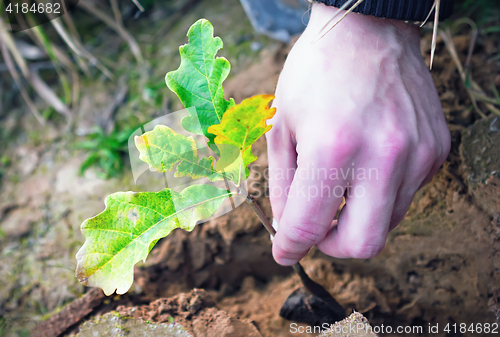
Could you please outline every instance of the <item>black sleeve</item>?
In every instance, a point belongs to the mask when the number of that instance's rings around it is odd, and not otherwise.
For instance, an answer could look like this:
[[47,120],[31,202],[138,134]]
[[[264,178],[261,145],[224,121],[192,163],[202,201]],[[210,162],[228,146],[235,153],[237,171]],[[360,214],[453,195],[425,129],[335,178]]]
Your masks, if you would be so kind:
[[[355,12],[391,19],[414,21],[424,21],[432,7],[434,3],[434,0],[365,0],[352,11]],[[440,0],[440,12],[439,19],[443,20],[449,17],[452,13],[454,0]],[[349,0],[316,0],[329,6],[340,7]],[[430,18],[431,22],[434,17],[434,13]],[[354,5],[355,1],[352,2]]]

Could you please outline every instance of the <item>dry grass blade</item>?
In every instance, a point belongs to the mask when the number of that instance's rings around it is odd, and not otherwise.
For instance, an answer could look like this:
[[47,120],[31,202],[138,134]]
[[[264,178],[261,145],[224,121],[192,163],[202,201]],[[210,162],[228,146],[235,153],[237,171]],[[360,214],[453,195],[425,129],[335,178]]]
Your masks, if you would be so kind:
[[74,38],[71,38],[64,28],[59,18],[54,18],[56,19],[51,20],[51,23],[54,27],[55,28],[59,35],[72,51],[76,54],[77,58],[77,61],[80,67],[84,72],[88,74],[89,72],[87,65],[83,62],[79,62],[84,56],[84,54],[76,44],[74,41]]
[[14,42],[14,40],[10,32],[6,28],[3,19],[0,18],[0,33],[5,45],[12,55],[16,63],[21,70],[23,76],[28,77],[29,75],[29,70],[27,64],[17,48]]
[[477,40],[478,34],[478,30],[476,29],[472,32],[471,36],[471,40],[469,45],[468,54],[466,59],[464,68],[467,70],[469,68],[473,53],[475,44]]
[[339,15],[341,11],[348,7],[352,2],[354,0],[348,0],[343,6],[338,9],[334,15],[325,25],[320,31],[319,34],[320,35],[316,42],[326,35],[329,32],[339,23],[351,12],[365,0],[359,0],[348,10],[329,28],[322,34],[321,34],[330,23]]
[[338,9],[334,14],[332,18],[322,27],[319,33],[320,34],[322,33],[325,28],[341,13],[341,11],[346,9],[354,0],[348,0],[340,7]]
[[[31,100],[23,85],[14,63],[10,57],[11,53],[14,57],[14,59],[21,70],[23,75],[37,93],[48,103],[54,107],[56,111],[64,115],[70,120],[70,115],[68,107],[64,105],[54,92],[43,82],[36,72],[31,72],[26,62],[16,47],[13,39],[10,33],[6,30],[2,20],[0,18],[0,33],[2,41],[2,54],[9,69],[11,75],[18,86],[24,99],[39,122],[43,125],[46,123]],[[53,49],[44,42],[40,32],[39,27],[35,27],[34,31],[36,36],[47,51],[49,55],[52,59],[57,59]],[[71,99],[68,81],[62,72],[58,72],[60,78],[67,95],[68,100],[72,100]]]
[[145,10],[143,6],[142,6],[138,0],[132,0],[132,1],[138,8],[141,12],[144,12]]
[[434,2],[433,5],[430,10],[427,16],[420,26],[422,28],[427,22],[431,16],[432,13],[436,6],[436,2]]
[[439,34],[442,38],[448,51],[450,54],[456,66],[462,81],[477,113],[483,118],[487,117],[479,108],[477,104],[477,100],[483,101],[485,105],[491,112],[495,114],[500,115],[500,110],[492,104],[498,104],[499,102],[493,99],[491,99],[487,96],[479,85],[474,80],[470,79],[470,81],[472,88],[469,88],[466,83],[467,83],[467,74],[459,59],[458,54],[452,40],[451,33],[448,27],[444,31],[440,30]]
[[[444,42],[446,47],[450,54],[456,66],[459,73],[461,79],[465,86],[466,80],[466,75],[464,71],[463,67],[460,61],[456,50],[451,37],[451,34],[448,28],[446,28],[446,32],[442,31],[443,30],[439,31],[439,34],[442,38]],[[475,98],[471,93],[466,86],[467,92],[476,111],[481,117],[486,118],[486,115],[478,108],[477,102]]]
[[122,26],[123,26],[123,21],[120,10],[118,5],[117,0],[110,0],[111,5],[114,16],[117,23],[118,24]]
[[430,66],[430,70],[432,70],[432,68],[434,57],[436,46],[439,22],[440,2],[440,0],[435,0],[434,5],[435,9],[434,20],[434,24],[432,38],[431,51]]
[[[469,67],[472,56],[476,42],[479,30],[475,22],[472,20],[468,18],[462,18],[457,20],[453,23],[453,26],[458,26],[462,24],[468,24],[471,28],[472,29],[471,33],[471,37],[467,56],[464,66],[464,71],[466,74]],[[449,32],[449,36],[451,39],[451,32]]]
[[96,65],[96,66],[104,75],[110,79],[113,79],[113,74],[100,62],[90,53],[84,49],[81,45],[77,46],[77,42],[71,38],[64,28],[59,18],[55,18],[54,20],[51,20],[51,22],[54,27],[63,40],[74,53],[78,56],[85,58],[90,62]]
[[81,40],[75,24],[72,18],[71,13],[67,10],[64,0],[61,5],[64,6],[64,10],[65,14],[62,17],[72,35],[73,39],[78,46],[81,46]]
[[489,103],[485,103],[485,104],[490,111],[495,114],[499,116],[500,116],[500,110],[498,109],[493,105]]
[[22,84],[19,74],[18,74],[13,61],[3,38],[4,35],[2,31],[0,31],[0,45],[2,56],[4,60],[11,75],[19,89],[23,98],[27,104],[33,114],[40,124],[43,126],[45,125],[45,121],[38,111],[35,105],[30,98],[26,90]]
[[[71,104],[72,95],[70,86],[66,75],[60,64],[59,60],[56,56],[55,51],[56,47],[51,41],[41,26],[35,26],[32,29],[36,38],[38,39],[43,47],[46,51],[53,64],[55,69],[63,88],[65,96],[65,101],[68,105]],[[74,68],[72,63],[69,60],[69,69]],[[33,70],[32,72],[30,68],[30,73],[32,76]]]
[[37,72],[32,72],[29,81],[30,83],[40,96],[47,102],[54,107],[55,110],[59,113],[66,116],[71,121],[71,116],[70,112],[68,108],[58,97],[54,92],[39,76]]
[[[85,50],[83,46],[79,35],[70,13],[66,8],[63,0],[62,5],[64,9],[65,15],[62,16],[63,20],[68,28],[70,35],[72,38],[73,43],[77,46],[79,50]],[[80,67],[87,76],[90,76],[90,72],[88,66],[86,62],[83,61],[84,57],[80,56],[81,55],[76,55],[76,61]],[[91,56],[89,57],[96,58],[88,52],[85,52]],[[91,59],[87,57],[89,60]]]
[[[55,92],[47,85],[37,73],[38,69],[35,65],[31,67],[19,50],[11,33],[8,29],[2,18],[0,18],[0,37],[3,47],[2,53],[7,60],[6,65],[11,75],[18,86],[24,99],[40,123],[45,123],[30,98],[23,84],[22,76],[27,80],[31,87],[58,112],[64,115],[71,121],[69,106],[77,106],[80,94],[80,84],[79,73],[75,64],[75,59],[79,67],[86,73],[90,75],[88,62],[94,65],[109,78],[113,78],[112,73],[90,53],[83,47],[75,25],[68,13],[61,18],[56,18],[52,13],[45,13],[61,38],[68,45],[67,51],[56,46],[45,33],[42,27],[36,24],[34,15],[18,15],[19,29],[25,29],[24,33],[41,48],[46,51],[52,62],[64,91],[64,100],[59,99]],[[128,43],[138,62],[143,62],[139,47],[130,34],[122,27],[116,25],[111,27],[118,32]],[[109,20],[103,15],[98,15],[95,10],[91,12],[109,25]],[[74,60],[67,54],[68,49],[75,56]],[[43,3],[43,0],[34,0],[39,3]],[[61,5],[65,8],[64,1]],[[69,34],[67,28],[69,26]]]
[[139,46],[136,41],[128,31],[117,23],[109,16],[105,13],[97,8],[96,5],[87,1],[79,2],[80,7],[84,9],[98,18],[102,21],[121,36],[128,44],[132,52],[140,66],[144,68],[144,60]]
[[[30,71],[26,62],[16,47],[13,39],[9,32],[4,29],[3,21],[1,21],[0,30],[4,44],[8,52],[4,53],[4,57],[10,57],[9,51],[13,55],[17,65],[21,68],[23,75],[37,93],[48,103],[54,107],[56,111],[66,116],[70,121],[70,115],[68,107],[64,105],[54,92],[46,85],[36,73]],[[44,119],[39,115],[38,111],[29,97],[24,88],[21,90],[22,84],[20,78],[15,69],[15,65],[11,62],[9,70],[16,83],[20,88],[23,97],[39,121]],[[57,59],[54,49],[44,37],[40,27],[36,26],[33,30],[35,36],[46,50],[53,61]],[[66,93],[68,100],[71,100],[71,96],[68,81],[62,72],[58,70],[58,73]]]
[[56,17],[56,19],[51,20],[51,24],[53,25],[57,32],[63,40],[74,53],[80,56],[83,56],[83,52],[79,49],[73,41],[73,39],[69,36],[61,23],[60,19]]
[[[66,67],[72,74],[74,78],[78,79],[78,73],[76,69],[70,58],[66,55],[67,54],[54,44],[49,44],[50,51],[49,56],[51,56],[52,61],[55,67],[57,67],[57,64],[60,63]],[[35,42],[42,48],[46,49],[46,46],[41,35],[34,33],[38,30],[34,29],[31,29],[26,31],[30,38]],[[55,55],[51,55],[52,52]]]
[[[87,59],[92,64],[96,66],[104,75],[110,79],[114,78],[113,74],[94,56],[83,47],[77,31],[69,12],[62,16],[64,20],[67,24],[72,34],[68,34],[60,18],[53,15],[55,14],[46,13],[51,20],[50,21],[60,36],[74,54],[78,64],[83,71],[88,75],[90,74],[87,64],[81,58]],[[36,0],[39,2],[42,0]]]
[[[60,66],[60,60],[64,60],[66,67],[74,72],[74,76],[78,76],[76,72],[75,68],[69,59],[67,59],[62,51],[55,52],[58,48],[51,41],[41,26],[33,26],[32,30],[35,36],[46,51],[53,64],[63,88],[65,95],[65,100],[67,104],[71,104],[71,99],[76,96],[72,91],[66,75],[64,71]],[[57,112],[66,116],[70,121],[70,115],[68,106],[62,102],[49,86],[45,84],[36,71],[30,71],[30,77],[27,78],[31,85],[44,100],[54,107]],[[61,59],[58,56],[64,55]]]

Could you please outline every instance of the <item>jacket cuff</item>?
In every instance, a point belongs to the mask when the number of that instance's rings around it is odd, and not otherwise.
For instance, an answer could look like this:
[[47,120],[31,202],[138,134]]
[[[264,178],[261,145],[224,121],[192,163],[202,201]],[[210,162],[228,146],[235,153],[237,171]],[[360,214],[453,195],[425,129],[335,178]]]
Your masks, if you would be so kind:
[[[391,19],[410,21],[424,21],[428,15],[434,3],[434,0],[365,0],[352,11],[358,13]],[[439,19],[443,20],[452,15],[454,0],[441,0],[440,7]],[[349,0],[315,0],[329,6],[340,7]],[[431,21],[433,17],[431,14]]]

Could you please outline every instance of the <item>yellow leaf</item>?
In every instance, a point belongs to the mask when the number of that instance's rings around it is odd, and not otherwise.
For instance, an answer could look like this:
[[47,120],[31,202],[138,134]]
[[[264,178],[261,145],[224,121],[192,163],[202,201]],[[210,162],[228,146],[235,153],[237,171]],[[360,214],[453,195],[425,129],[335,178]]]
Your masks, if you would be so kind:
[[[272,118],[276,112],[276,108],[269,108],[269,104],[275,97],[271,95],[258,95],[245,100],[226,111],[220,124],[209,126],[208,131],[216,136],[215,141],[221,153],[221,157],[216,165],[216,169],[230,175],[235,184],[239,186],[241,179],[248,179],[249,172],[248,165],[258,159],[253,155],[251,147],[254,142],[264,134],[271,129],[272,125],[267,125],[267,120]],[[235,155],[235,149],[230,146],[236,147],[239,152],[238,156]],[[238,157],[237,161],[232,160],[236,157]]]

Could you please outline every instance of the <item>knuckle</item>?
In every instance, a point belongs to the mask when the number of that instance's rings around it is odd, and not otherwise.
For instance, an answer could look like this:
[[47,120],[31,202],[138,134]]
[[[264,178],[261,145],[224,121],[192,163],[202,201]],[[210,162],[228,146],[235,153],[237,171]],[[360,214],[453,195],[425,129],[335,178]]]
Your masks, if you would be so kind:
[[[313,138],[319,140],[316,142],[310,142],[307,144],[300,144],[298,148],[298,158],[299,160],[309,161],[313,157],[319,166],[325,167],[333,165],[342,165],[351,159],[361,146],[359,136],[356,137],[352,135],[352,132],[343,132],[331,131],[327,133],[323,132]],[[305,154],[306,158],[301,158],[301,154]]]
[[301,246],[307,246],[309,248],[320,242],[324,237],[324,235],[321,230],[317,225],[310,225],[305,224],[301,225],[296,225],[290,226],[284,231],[284,235],[288,240],[291,244]]
[[379,156],[391,161],[396,161],[400,159],[407,154],[410,147],[410,140],[408,136],[399,130],[398,132],[392,132],[382,136],[378,143],[377,142],[378,148]]
[[418,163],[424,166],[427,166],[432,167],[434,163],[438,156],[438,148],[436,144],[432,143],[429,143],[421,145],[417,151],[417,157]]
[[385,245],[385,243],[376,243],[357,241],[359,242],[354,242],[344,248],[344,251],[346,255],[352,258],[359,259],[366,259],[373,258],[381,252]]

